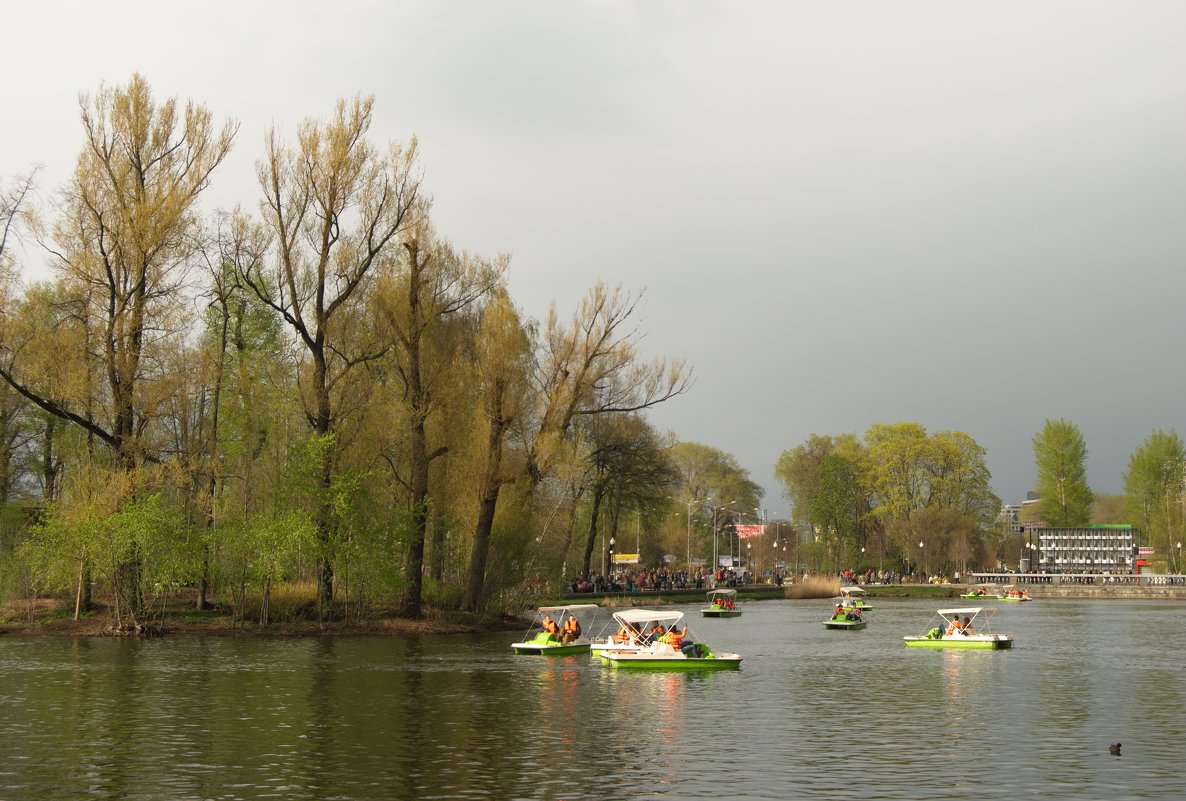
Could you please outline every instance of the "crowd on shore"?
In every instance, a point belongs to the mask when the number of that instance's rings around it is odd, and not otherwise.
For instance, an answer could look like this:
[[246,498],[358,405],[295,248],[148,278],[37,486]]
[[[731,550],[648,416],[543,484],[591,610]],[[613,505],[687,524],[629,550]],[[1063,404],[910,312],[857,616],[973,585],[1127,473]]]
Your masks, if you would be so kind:
[[[575,579],[568,587],[570,593],[659,592],[663,591],[745,586],[754,582],[755,577],[746,571],[721,568],[714,572],[705,567],[688,570],[663,567],[659,568],[643,568],[630,571],[619,571],[606,576],[594,572],[588,579]],[[781,587],[786,579],[781,571],[775,571],[759,579]]]
[[[691,571],[663,566],[659,568],[643,568],[615,571],[608,575],[593,573],[587,578],[578,578],[568,584],[567,589],[571,594],[590,593],[660,592],[675,590],[729,588],[760,583],[782,586],[793,582],[794,578],[780,570],[768,571],[760,577],[743,569],[720,568],[714,572],[705,567],[697,567]],[[902,573],[885,569],[859,571],[849,568],[832,575],[844,584],[873,585],[891,585],[909,583],[950,583],[952,578]],[[802,578],[816,577],[821,575],[805,570]],[[954,583],[959,583],[959,573],[954,575]]]

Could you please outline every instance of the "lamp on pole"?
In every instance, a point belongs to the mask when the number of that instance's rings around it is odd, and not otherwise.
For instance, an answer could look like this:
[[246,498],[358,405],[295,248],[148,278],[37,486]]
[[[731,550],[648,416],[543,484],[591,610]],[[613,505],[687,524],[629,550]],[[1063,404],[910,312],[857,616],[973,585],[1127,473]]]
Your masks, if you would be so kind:
[[[712,506],[712,528],[714,552],[714,559],[713,570],[714,576],[719,566],[719,557],[717,523],[717,513],[737,502],[735,500],[724,504]],[[730,545],[730,554],[732,562],[732,548]]]
[[614,552],[616,540],[614,536],[611,535],[609,542],[608,556],[609,558],[609,569],[606,576],[612,576],[614,568]]
[[1177,556],[1177,571],[1180,575],[1182,570],[1181,556],[1182,542],[1176,542]]
[[918,544],[920,549],[920,563],[923,567],[922,576],[919,578],[925,578],[927,572],[925,565],[923,561],[925,557],[925,543],[920,540]]

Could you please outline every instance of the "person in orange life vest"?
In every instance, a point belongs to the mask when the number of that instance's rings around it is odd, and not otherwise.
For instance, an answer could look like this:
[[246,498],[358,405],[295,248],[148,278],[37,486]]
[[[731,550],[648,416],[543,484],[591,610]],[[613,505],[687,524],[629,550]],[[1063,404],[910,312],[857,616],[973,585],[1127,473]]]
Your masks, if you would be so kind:
[[581,627],[579,622],[575,616],[571,615],[564,621],[561,637],[565,645],[579,638],[581,634]]
[[556,623],[548,615],[544,615],[541,624],[541,626],[544,632],[555,636],[559,635],[559,629]]
[[687,635],[687,628],[685,624],[682,631],[678,631],[673,627],[663,636],[663,641],[671,646],[675,650],[680,651],[683,646],[683,642]]
[[946,633],[948,637],[962,632],[963,628],[963,625],[958,617],[953,620]]

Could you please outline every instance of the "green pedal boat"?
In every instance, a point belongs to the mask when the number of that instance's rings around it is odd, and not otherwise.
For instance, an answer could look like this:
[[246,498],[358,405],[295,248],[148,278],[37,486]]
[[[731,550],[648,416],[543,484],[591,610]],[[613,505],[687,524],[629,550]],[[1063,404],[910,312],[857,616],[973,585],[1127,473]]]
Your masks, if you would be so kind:
[[[608,648],[599,652],[603,662],[614,668],[666,671],[705,671],[738,669],[743,658],[736,653],[716,652],[704,643],[694,641],[688,633],[683,612],[628,609],[613,613],[613,617],[621,625],[643,632],[643,639],[637,647],[629,650]],[[669,632],[681,632],[682,646],[677,648]]]
[[740,617],[743,611],[736,609],[736,601],[737,591],[733,589],[715,589],[707,593],[709,604],[707,608],[700,609],[703,617],[726,618]]
[[[590,612],[600,608],[595,604],[573,604],[565,606],[551,606],[541,607],[537,610],[534,621],[521,642],[512,643],[511,648],[518,654],[550,656],[562,656],[590,652],[591,640],[582,634],[592,623]],[[563,630],[570,619],[577,621],[575,634]],[[581,617],[590,618],[582,622]]]
[[845,609],[845,610],[835,613],[832,618],[824,622],[824,626],[829,629],[854,631],[863,629],[867,627],[868,621],[864,620],[860,614],[859,610],[851,609]]
[[924,635],[903,637],[906,647],[941,649],[990,650],[1010,649],[1013,645],[1013,636],[1009,634],[995,634],[988,630],[989,620],[995,612],[995,608],[971,607],[967,608],[939,610],[938,614],[943,623],[932,628]]

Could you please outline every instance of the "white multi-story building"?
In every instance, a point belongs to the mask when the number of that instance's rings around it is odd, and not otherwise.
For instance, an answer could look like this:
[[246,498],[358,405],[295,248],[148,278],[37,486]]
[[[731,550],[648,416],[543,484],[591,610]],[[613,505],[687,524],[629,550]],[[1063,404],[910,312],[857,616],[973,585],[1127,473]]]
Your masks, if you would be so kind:
[[1130,525],[1094,525],[1077,528],[1053,528],[1037,527],[1033,529],[1035,558],[1034,566],[1040,573],[1134,573],[1139,531]]

